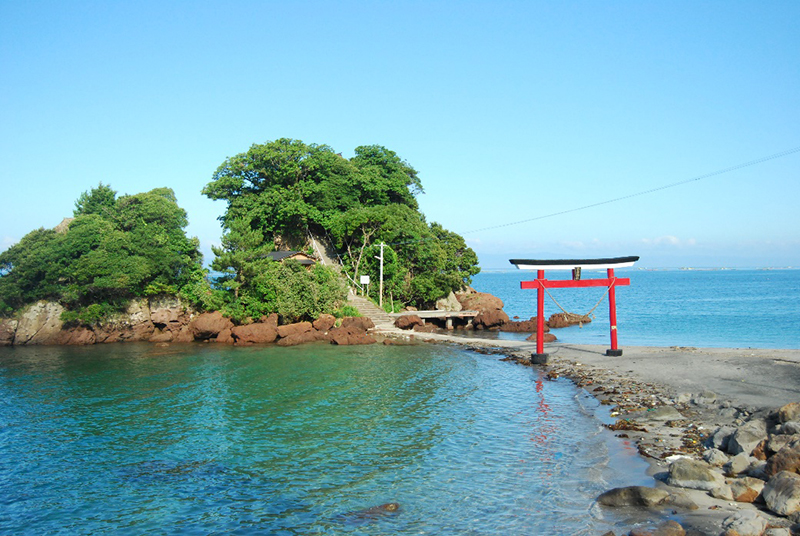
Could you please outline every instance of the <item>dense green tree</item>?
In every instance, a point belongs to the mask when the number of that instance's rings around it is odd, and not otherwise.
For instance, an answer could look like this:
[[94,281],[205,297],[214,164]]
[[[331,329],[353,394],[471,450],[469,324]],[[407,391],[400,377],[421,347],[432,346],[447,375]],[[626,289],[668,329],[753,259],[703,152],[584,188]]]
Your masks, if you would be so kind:
[[364,174],[363,184],[366,196],[371,200],[370,204],[378,204],[382,205],[394,203],[405,204],[417,210],[418,205],[414,196],[424,191],[416,171],[408,164],[400,159],[395,152],[378,145],[360,146],[355,149],[355,157],[351,160]]
[[19,242],[0,254],[0,307],[5,314],[33,301],[54,298],[59,294],[57,260],[57,246],[59,237],[55,231],[41,228],[25,235]]
[[90,214],[108,215],[113,211],[115,204],[117,192],[112,189],[111,187],[100,182],[97,188],[82,193],[75,203],[74,216]]
[[7,313],[39,299],[56,300],[73,309],[87,308],[93,304],[122,303],[129,298],[159,293],[176,293],[188,284],[197,285],[203,274],[197,238],[189,239],[184,232],[187,220],[185,211],[177,205],[173,190],[160,188],[144,193],[116,198],[110,187],[102,185],[81,195],[76,204],[76,216],[65,233],[41,229],[29,233],[17,244],[0,254],[0,306]]
[[[397,300],[424,306],[470,283],[471,277],[478,272],[476,255],[457,234],[447,231],[437,224],[428,225],[418,208],[416,196],[424,190],[416,170],[391,150],[375,145],[356,147],[354,158],[346,159],[326,145],[308,145],[298,140],[280,139],[260,145],[254,145],[246,152],[227,159],[216,171],[202,192],[209,197],[227,201],[227,210],[221,218],[226,236],[232,238],[243,235],[237,222],[248,221],[248,233],[261,231],[265,240],[282,247],[303,245],[309,233],[330,237],[340,253],[345,271],[353,282],[363,273],[377,277],[378,267],[375,258],[380,242],[388,245],[384,250],[384,288]],[[230,271],[221,283],[233,291],[235,300],[271,300],[268,288],[262,284],[258,293],[251,288],[242,294],[248,274],[242,268],[234,277]],[[233,269],[232,259],[253,257],[253,254],[224,247],[217,252],[219,268]],[[372,285],[372,291],[377,293],[379,285]],[[245,250],[257,247],[244,245]],[[252,269],[252,274],[264,272]]]
[[298,140],[280,139],[261,145],[254,145],[246,152],[227,159],[215,172],[211,181],[202,191],[208,197],[227,201],[228,207],[222,218],[224,228],[233,219],[245,217],[272,238],[277,237],[290,240],[305,237],[308,230],[320,230],[327,227],[331,218],[351,208],[392,204],[404,204],[416,210],[417,204],[414,194],[422,190],[415,169],[405,163],[393,152],[379,146],[360,147],[356,149],[356,157],[349,161],[325,145],[305,144]]
[[220,281],[223,287],[232,290],[235,298],[239,299],[239,289],[251,281],[256,274],[266,269],[267,263],[271,262],[266,256],[272,249],[272,243],[264,240],[264,233],[259,229],[253,229],[251,221],[243,218],[238,218],[228,221],[228,230],[223,234],[220,247],[212,246],[212,251],[216,255],[211,265],[212,269],[222,274]]

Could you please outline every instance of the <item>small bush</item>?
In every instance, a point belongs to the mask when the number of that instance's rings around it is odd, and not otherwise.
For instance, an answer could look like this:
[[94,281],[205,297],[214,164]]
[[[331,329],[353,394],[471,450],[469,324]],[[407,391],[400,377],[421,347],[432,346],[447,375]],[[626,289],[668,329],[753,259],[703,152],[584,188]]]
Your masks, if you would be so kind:
[[350,317],[360,317],[362,316],[358,309],[350,305],[346,305],[341,308],[334,311],[333,315],[337,318]]
[[85,307],[73,310],[64,310],[61,315],[61,320],[68,324],[78,323],[89,326],[99,324],[107,320],[113,314],[119,311],[120,307],[104,302],[89,305]]

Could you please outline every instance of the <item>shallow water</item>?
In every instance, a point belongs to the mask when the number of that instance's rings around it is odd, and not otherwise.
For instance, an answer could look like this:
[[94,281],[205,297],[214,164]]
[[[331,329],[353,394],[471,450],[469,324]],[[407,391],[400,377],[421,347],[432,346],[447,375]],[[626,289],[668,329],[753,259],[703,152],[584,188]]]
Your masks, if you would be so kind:
[[[623,269],[616,272],[616,276],[630,278],[631,285],[616,289],[617,301],[618,333],[619,345],[721,347],[741,347],[791,349],[800,349],[800,324],[794,320],[800,316],[800,270],[674,270],[650,271]],[[579,289],[551,289],[552,297],[568,311],[584,314],[601,301],[594,312],[596,317],[593,323],[553,331],[561,343],[609,345],[608,302],[605,288],[583,288]],[[536,290],[520,290],[520,281],[536,279],[536,271],[480,272],[471,285],[477,290],[494,294],[504,301],[506,314],[526,319],[536,315]],[[545,316],[561,312],[551,297],[545,295]],[[548,279],[561,279],[569,277],[569,272],[553,271],[545,274]],[[584,279],[605,277],[605,271],[584,271]],[[519,339],[526,337],[518,334],[501,334],[501,338]]]
[[[617,522],[592,504],[595,497],[610,486],[648,483],[644,462],[599,425],[595,400],[565,381],[545,382],[536,371],[468,351],[438,346],[341,348],[327,345],[234,348],[200,344],[160,348],[150,345],[122,344],[81,348],[0,348],[0,534],[600,534]],[[400,510],[386,515],[357,514],[365,508],[398,501]]]

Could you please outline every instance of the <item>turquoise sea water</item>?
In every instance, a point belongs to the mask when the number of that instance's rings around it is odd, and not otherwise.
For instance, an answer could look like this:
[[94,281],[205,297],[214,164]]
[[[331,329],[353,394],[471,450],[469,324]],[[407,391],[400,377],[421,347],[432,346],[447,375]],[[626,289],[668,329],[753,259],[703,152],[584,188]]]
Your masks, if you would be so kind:
[[[674,270],[652,271],[625,269],[616,271],[617,277],[630,277],[631,285],[616,289],[619,345],[721,347],[740,347],[796,349],[800,347],[800,270]],[[485,272],[475,277],[472,286],[477,290],[491,293],[503,299],[507,314],[525,319],[536,315],[536,290],[520,290],[519,281],[536,279],[536,272],[516,270],[505,272]],[[596,319],[590,324],[552,331],[562,343],[609,345],[608,302],[605,298],[594,312]],[[586,314],[605,294],[605,288],[585,288],[581,289],[550,289],[551,294],[567,311]],[[550,297],[545,296],[545,316],[561,311]],[[561,279],[569,277],[570,272],[552,271],[545,274],[548,279]],[[583,272],[583,279],[605,277],[605,271]],[[515,338],[517,334],[501,334],[502,337]]]
[[[0,534],[372,534],[599,534],[612,529],[617,521],[592,505],[595,497],[610,486],[648,482],[635,450],[602,429],[595,400],[565,381],[544,381],[537,371],[464,350],[440,346],[342,348],[322,344],[283,349],[275,346],[238,348],[196,344],[162,347],[146,344],[117,344],[80,348],[41,347],[0,348]],[[351,513],[391,501],[401,504],[397,514],[373,517]]]

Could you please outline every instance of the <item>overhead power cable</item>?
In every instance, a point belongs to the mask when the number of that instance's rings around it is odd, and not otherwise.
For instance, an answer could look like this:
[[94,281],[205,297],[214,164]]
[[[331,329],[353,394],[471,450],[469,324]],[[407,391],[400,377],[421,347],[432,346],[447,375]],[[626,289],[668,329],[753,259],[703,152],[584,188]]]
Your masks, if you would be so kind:
[[575,212],[624,200],[656,192],[727,173],[740,169],[800,152],[800,146],[794,148],[746,162],[692,178],[650,189],[574,208],[538,216],[531,218],[477,229],[461,233],[459,234],[464,235],[522,224]]

